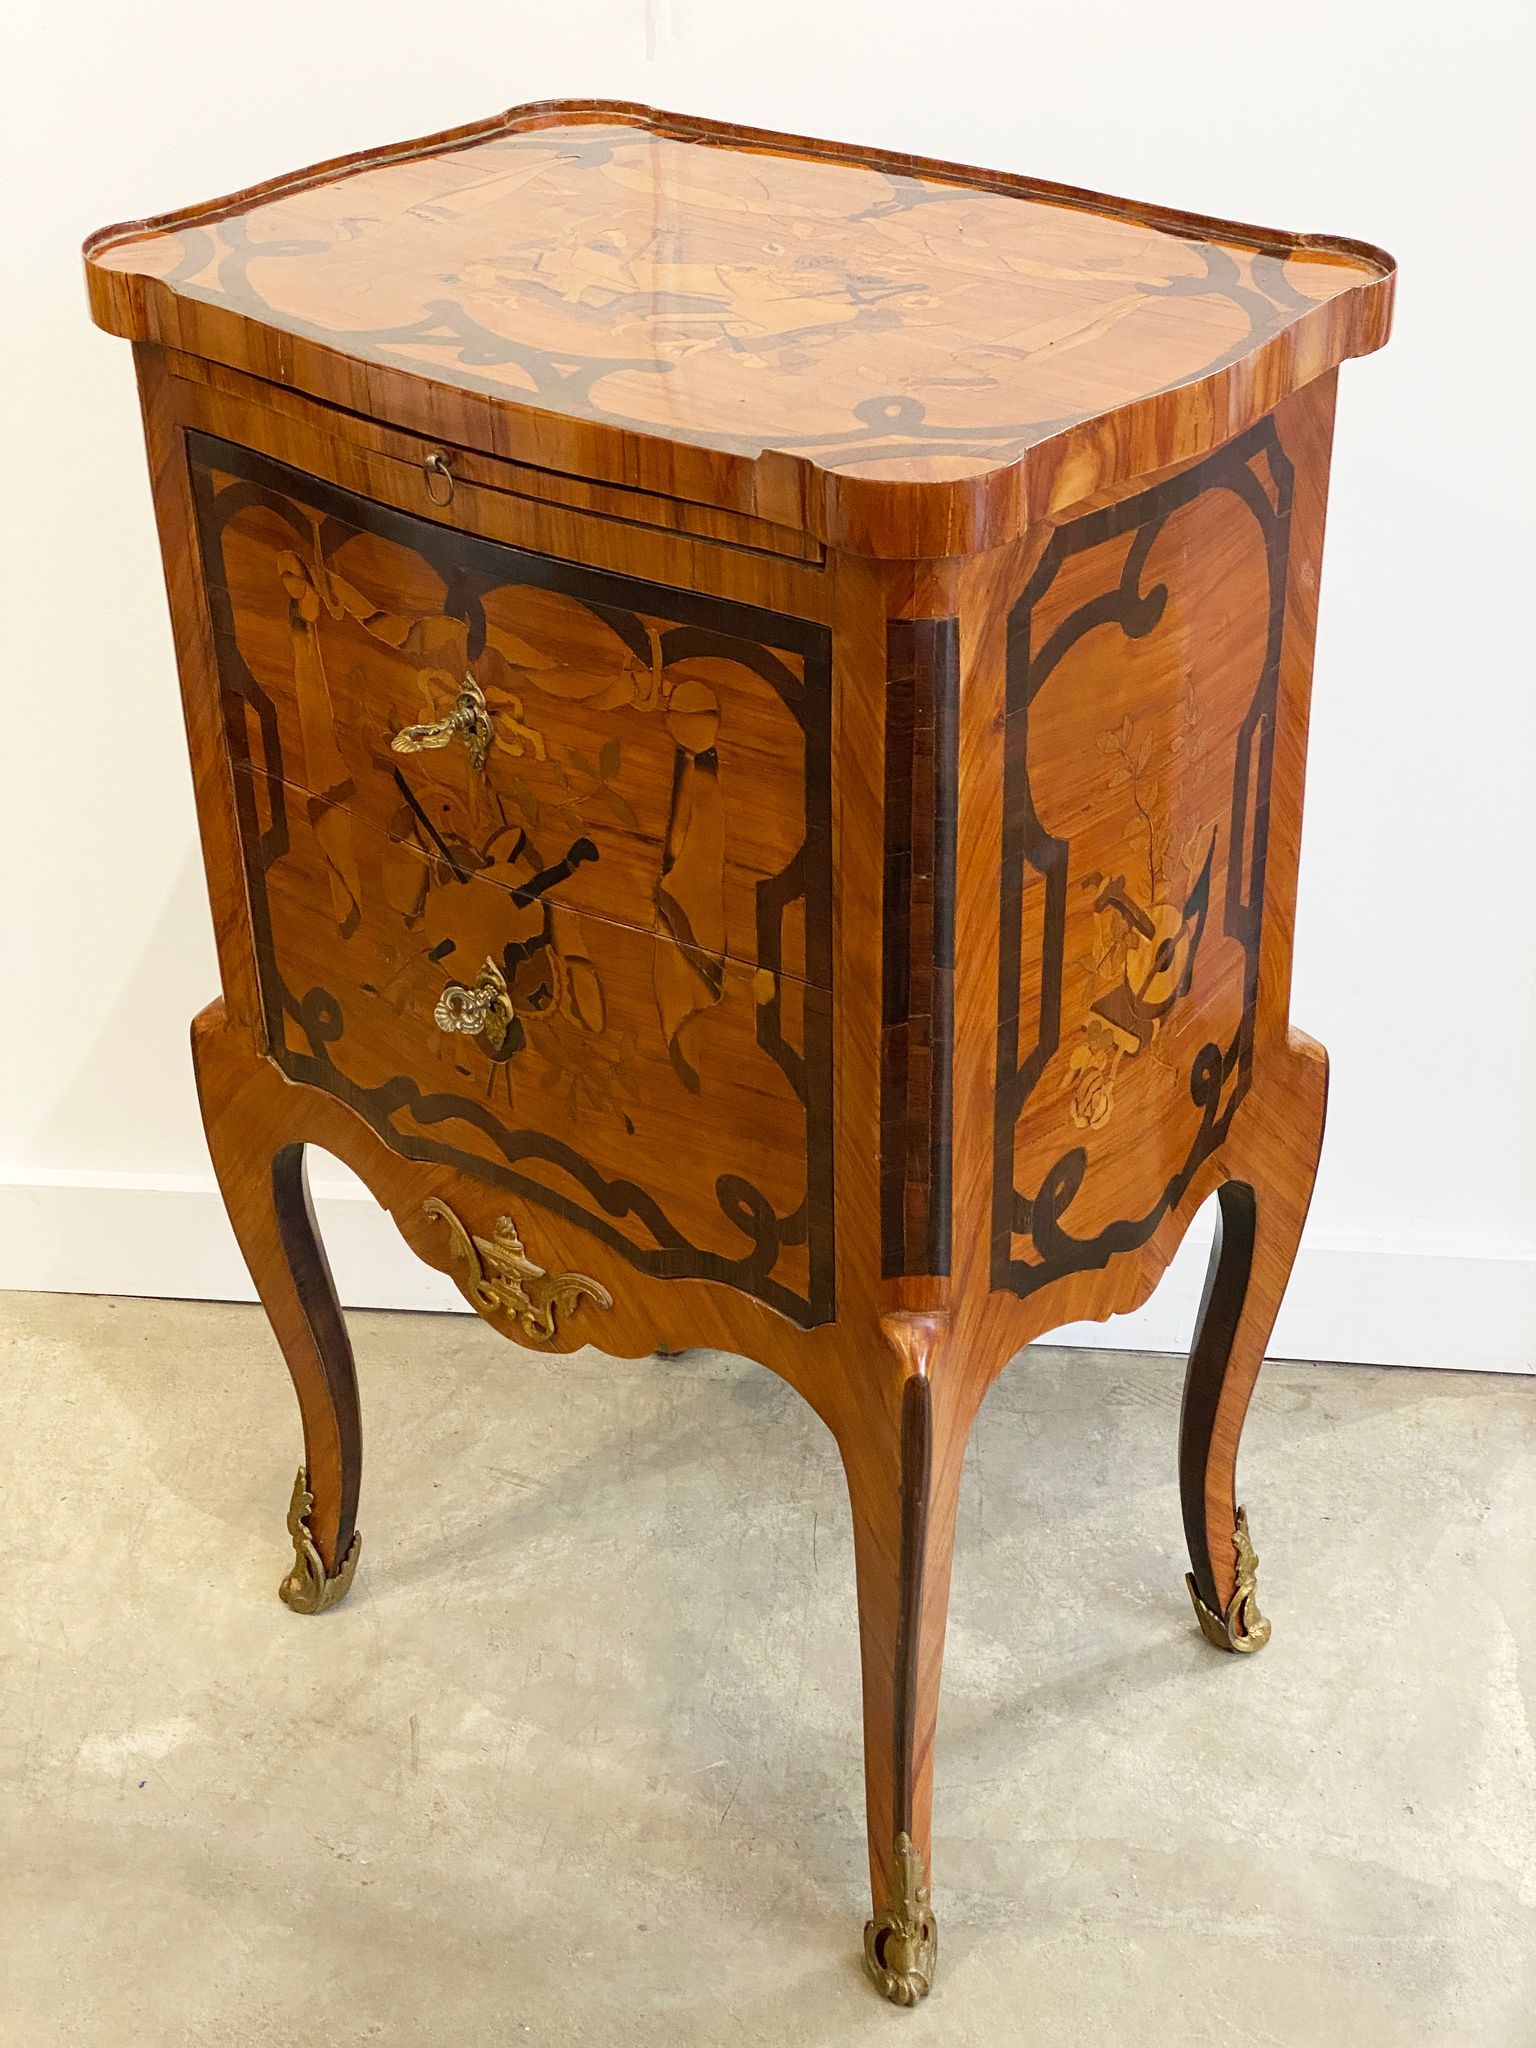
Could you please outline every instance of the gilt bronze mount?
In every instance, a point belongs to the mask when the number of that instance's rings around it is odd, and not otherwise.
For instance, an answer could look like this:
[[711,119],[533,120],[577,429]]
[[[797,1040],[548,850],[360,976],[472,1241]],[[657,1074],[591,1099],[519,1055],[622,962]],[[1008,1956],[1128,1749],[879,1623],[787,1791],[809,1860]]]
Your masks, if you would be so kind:
[[298,1613],[315,1614],[339,1603],[350,1589],[360,1553],[360,1534],[355,1533],[346,1554],[335,1573],[328,1575],[307,1521],[315,1502],[308,1487],[306,1469],[302,1466],[298,1469],[286,1523],[295,1548],[294,1564],[279,1586],[279,1596],[288,1607]]
[[544,1344],[557,1335],[557,1318],[574,1313],[584,1300],[605,1311],[613,1306],[611,1294],[595,1280],[574,1272],[554,1276],[528,1258],[515,1223],[509,1215],[499,1217],[493,1239],[472,1235],[449,1206],[436,1196],[423,1203],[423,1215],[446,1225],[450,1235],[455,1282],[472,1308],[491,1321],[511,1317],[525,1341]]
[[1215,1647],[1232,1652],[1254,1653],[1270,1640],[1271,1624],[1257,1606],[1257,1571],[1259,1559],[1251,1541],[1245,1507],[1239,1508],[1232,1540],[1238,1563],[1237,1582],[1223,1617],[1215,1615],[1200,1598],[1193,1575],[1187,1573],[1186,1580],[1202,1632]]
[[880,1993],[894,2004],[913,2007],[929,1994],[937,1964],[938,1932],[922,1861],[905,1831],[897,1836],[895,1846],[897,1885],[885,1910],[866,1923],[864,1938],[865,1964]]

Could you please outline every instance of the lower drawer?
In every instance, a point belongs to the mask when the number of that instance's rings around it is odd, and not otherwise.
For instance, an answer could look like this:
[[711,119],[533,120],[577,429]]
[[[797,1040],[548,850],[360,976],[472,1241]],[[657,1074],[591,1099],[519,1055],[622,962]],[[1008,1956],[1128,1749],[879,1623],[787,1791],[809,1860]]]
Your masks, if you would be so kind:
[[794,981],[541,899],[529,901],[368,827],[357,815],[245,770],[235,775],[253,926],[271,1054],[290,1076],[344,1099],[400,1154],[452,1165],[581,1225],[648,1276],[722,1283],[758,1298],[807,1328],[833,1317],[831,996]]

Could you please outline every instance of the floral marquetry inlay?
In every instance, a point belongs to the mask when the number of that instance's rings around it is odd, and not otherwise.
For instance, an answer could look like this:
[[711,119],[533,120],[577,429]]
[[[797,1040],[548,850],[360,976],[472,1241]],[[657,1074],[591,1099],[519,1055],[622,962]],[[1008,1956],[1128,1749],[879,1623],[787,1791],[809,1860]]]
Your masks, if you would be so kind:
[[[1134,835],[1143,840],[1126,872],[1083,874],[1079,885],[1093,894],[1094,927],[1091,944],[1077,964],[1084,975],[1087,1006],[1068,1068],[1075,1079],[1069,1111],[1078,1128],[1096,1129],[1107,1121],[1114,1107],[1116,1078],[1122,1064],[1153,1053],[1170,1010],[1189,988],[1208,907],[1216,828],[1196,824],[1179,850],[1170,845],[1171,821],[1157,815],[1153,755],[1160,741],[1128,712],[1118,727],[1097,736],[1098,750],[1108,757],[1107,792],[1124,791],[1135,809]],[[1167,743],[1169,759],[1199,739],[1199,719],[1192,695],[1187,697],[1186,728]]]

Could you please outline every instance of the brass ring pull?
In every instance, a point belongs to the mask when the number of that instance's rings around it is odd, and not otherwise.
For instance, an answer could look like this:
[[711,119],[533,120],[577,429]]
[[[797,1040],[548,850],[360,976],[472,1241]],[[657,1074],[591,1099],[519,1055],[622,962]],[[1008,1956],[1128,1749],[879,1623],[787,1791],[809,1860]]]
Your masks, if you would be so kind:
[[454,495],[455,481],[446,456],[441,450],[434,450],[424,458],[423,467],[428,495],[434,504],[445,506],[451,503]]
[[435,723],[409,726],[394,734],[390,742],[392,751],[405,754],[446,748],[456,736],[462,739],[472,768],[483,773],[494,734],[494,726],[484,695],[472,674],[466,673],[463,684],[447,717]]
[[444,990],[435,1007],[434,1016],[437,1027],[445,1033],[484,1037],[494,1053],[502,1050],[515,1013],[503,973],[494,960],[487,957],[472,987],[451,982]]

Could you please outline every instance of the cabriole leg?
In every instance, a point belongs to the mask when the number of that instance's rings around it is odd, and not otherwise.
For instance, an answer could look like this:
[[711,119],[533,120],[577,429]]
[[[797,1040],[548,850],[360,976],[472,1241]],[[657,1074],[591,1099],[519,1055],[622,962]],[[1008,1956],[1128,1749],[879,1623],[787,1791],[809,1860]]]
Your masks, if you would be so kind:
[[293,1134],[293,1105],[300,1092],[223,1025],[221,1005],[214,1005],[193,1023],[193,1049],[206,1132],[221,1192],[244,1259],[285,1359],[299,1400],[305,1453],[289,1508],[288,1525],[295,1561],[279,1587],[280,1596],[295,1612],[314,1613],[336,1604],[350,1587],[361,1545],[355,1524],[361,1471],[360,1411],[352,1352],[311,1205],[302,1142]]
[[930,1991],[937,1959],[937,1927],[930,1894],[933,1755],[963,1436],[949,1416],[941,1393],[923,1372],[913,1372],[892,1390],[886,1410],[841,1444],[853,1511],[863,1684],[867,1825],[873,1913],[864,1933],[866,1965],[879,1991],[894,2003],[913,2006]]
[[1316,1173],[1326,1102],[1326,1059],[1320,1047],[1295,1037],[1289,1067],[1292,1083],[1265,1120],[1275,1141],[1263,1167],[1252,1157],[1220,1189],[1217,1231],[1186,1378],[1181,1414],[1179,1463],[1183,1518],[1191,1565],[1188,1584],[1202,1632],[1218,1649],[1255,1652],[1269,1640],[1272,1625],[1258,1610],[1257,1556],[1236,1490],[1236,1464],[1244,1419],[1296,1255]]

